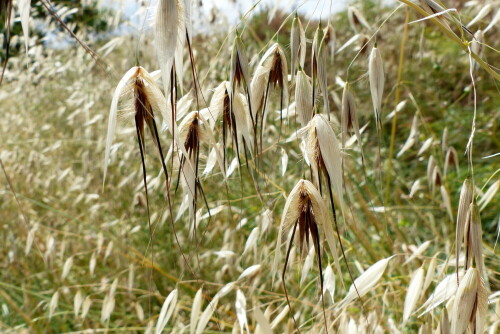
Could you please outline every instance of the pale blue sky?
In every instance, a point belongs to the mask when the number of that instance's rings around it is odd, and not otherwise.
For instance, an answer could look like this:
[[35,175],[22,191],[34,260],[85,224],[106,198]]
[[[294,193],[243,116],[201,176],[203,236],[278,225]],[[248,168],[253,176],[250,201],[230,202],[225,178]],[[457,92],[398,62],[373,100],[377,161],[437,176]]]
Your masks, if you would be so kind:
[[[197,17],[197,21],[202,23],[212,17],[212,13],[214,9],[219,23],[226,23],[233,25],[239,22],[240,16],[247,12],[256,4],[256,11],[266,7],[270,8],[274,5],[278,5],[280,9],[289,12],[299,7],[299,12],[303,15],[318,18],[322,17],[326,18],[331,11],[336,12],[345,8],[350,0],[251,0],[202,0],[203,6]],[[137,15],[139,7],[139,0],[100,0],[103,5],[110,5],[115,8],[121,8],[123,12],[126,16],[131,17],[133,22],[137,24],[144,21],[144,12],[141,12]],[[152,8],[156,5],[157,0],[146,0],[142,2],[148,5]],[[197,7],[199,0],[192,0],[193,6]],[[150,17],[152,10],[148,10]]]

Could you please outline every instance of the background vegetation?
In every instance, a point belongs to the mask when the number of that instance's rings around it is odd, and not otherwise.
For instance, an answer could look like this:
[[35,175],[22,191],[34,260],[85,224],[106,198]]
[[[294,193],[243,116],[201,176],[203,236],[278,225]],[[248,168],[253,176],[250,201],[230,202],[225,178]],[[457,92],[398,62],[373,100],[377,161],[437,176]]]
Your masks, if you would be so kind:
[[[151,72],[159,68],[154,49],[154,37],[147,25],[130,34],[95,39],[95,32],[109,31],[119,26],[115,15],[102,15],[94,8],[67,2],[53,3],[79,9],[63,20],[101,56],[97,62],[74,41],[64,48],[48,48],[42,41],[50,34],[67,36],[67,32],[33,1],[32,22],[45,22],[31,37],[26,55],[17,22],[12,27],[20,51],[10,58],[0,90],[0,156],[2,163],[0,195],[0,332],[13,333],[153,332],[166,297],[177,289],[176,309],[163,331],[191,333],[199,326],[199,332],[240,333],[242,299],[250,332],[268,333],[267,320],[274,333],[295,332],[280,278],[270,276],[277,235],[286,197],[300,178],[311,178],[298,140],[288,140],[299,126],[292,117],[279,129],[279,93],[272,88],[262,162],[258,169],[251,159],[225,181],[218,168],[200,178],[212,218],[203,200],[198,200],[198,237],[193,240],[187,213],[175,222],[181,250],[173,237],[160,174],[161,167],[150,140],[146,158],[153,237],[150,241],[140,158],[133,124],[121,121],[112,151],[112,158],[104,188],[102,166],[111,96],[124,72],[138,64]],[[366,166],[365,177],[358,143],[344,149],[346,214],[340,225],[346,260],[355,278],[379,260],[391,258],[383,275],[364,297],[339,308],[352,283],[345,262],[341,262],[342,276],[334,269],[332,256],[324,245],[323,266],[333,269],[335,278],[326,282],[325,305],[331,333],[430,333],[440,326],[446,309],[451,314],[453,297],[422,317],[418,311],[402,326],[403,310],[411,279],[421,267],[430,281],[421,290],[415,310],[425,303],[440,282],[455,271],[455,230],[461,185],[472,171],[482,224],[482,244],[490,304],[485,313],[485,330],[495,334],[499,321],[500,266],[496,244],[500,219],[500,198],[496,191],[500,185],[499,80],[475,63],[472,86],[469,56],[431,20],[407,24],[422,17],[415,9],[398,3],[385,7],[366,1],[354,4],[372,27],[349,23],[347,11],[323,17],[322,25],[332,24],[335,53],[328,53],[327,79],[333,130],[340,134],[342,83],[348,80],[354,94],[360,125]],[[219,82],[229,79],[232,35],[216,29],[215,25],[197,33],[191,41],[203,98],[197,108],[188,58],[185,50],[184,100],[177,105],[190,111],[205,108]],[[286,279],[289,296],[300,331],[316,333],[324,329],[319,275],[315,259],[306,253],[292,255]],[[274,41],[281,44],[290,62],[290,37],[293,14],[278,11],[270,20],[271,10],[251,10],[238,24],[252,74],[261,56]],[[383,57],[385,77],[380,148],[382,180],[377,177],[377,137],[368,77],[368,59],[376,31],[376,43]],[[495,17],[495,1],[471,2],[458,13],[466,25],[487,5],[493,8],[469,30],[486,29]],[[498,23],[486,33],[481,59],[492,65],[500,64]],[[309,74],[310,43],[320,21],[300,16],[309,43],[305,71]],[[465,155],[474,116],[474,88],[477,93],[476,131],[470,164]],[[439,182],[426,171],[431,156],[440,171]],[[200,172],[204,170],[211,146],[202,142]],[[177,193],[171,189],[175,213],[182,202],[180,187]],[[454,147],[458,168],[445,158],[449,147]],[[196,293],[202,289],[200,306],[203,315],[196,313]],[[257,196],[250,174],[255,177],[263,198]],[[186,266],[180,252],[186,255],[195,275]],[[195,320],[208,316],[206,327]],[[164,132],[161,139],[167,144],[172,139]],[[290,96],[293,101],[295,85],[290,84]],[[343,48],[356,33],[359,38]],[[172,168],[175,181],[178,168]]]

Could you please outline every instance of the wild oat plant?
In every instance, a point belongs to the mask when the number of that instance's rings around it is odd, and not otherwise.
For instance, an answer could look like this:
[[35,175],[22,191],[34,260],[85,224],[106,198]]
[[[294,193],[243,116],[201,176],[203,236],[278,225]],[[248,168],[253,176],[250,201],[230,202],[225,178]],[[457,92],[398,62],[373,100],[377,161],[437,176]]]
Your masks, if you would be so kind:
[[120,8],[106,19],[111,33],[99,34],[67,20],[80,11],[65,1],[1,1],[2,61],[0,141],[1,184],[0,195],[0,332],[5,333],[399,333],[498,333],[500,321],[500,264],[497,248],[500,219],[500,140],[499,1],[397,1],[387,5],[370,1],[353,2],[341,11],[332,11],[333,1],[283,1],[270,5],[258,0],[224,4],[240,10],[239,20],[228,19],[214,8],[210,13],[202,2],[183,0],[140,1],[134,16],[122,17]]

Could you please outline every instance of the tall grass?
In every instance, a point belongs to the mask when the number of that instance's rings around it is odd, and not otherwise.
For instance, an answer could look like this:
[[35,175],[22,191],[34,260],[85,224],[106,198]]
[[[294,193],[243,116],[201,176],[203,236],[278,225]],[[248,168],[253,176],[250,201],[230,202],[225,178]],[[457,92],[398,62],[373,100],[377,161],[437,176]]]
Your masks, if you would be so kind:
[[[1,89],[0,153],[2,186],[0,190],[0,331],[8,333],[85,333],[102,332],[193,333],[465,333],[496,333],[500,321],[499,262],[496,242],[500,225],[498,121],[500,117],[498,83],[498,18],[493,1],[445,11],[451,4],[424,1],[421,6],[405,0],[385,8],[370,2],[356,3],[344,12],[322,16],[321,21],[297,14],[251,7],[236,26],[221,34],[215,25],[197,34],[191,30],[199,10],[188,1],[159,1],[161,11],[147,10],[156,28],[139,27],[135,33],[93,43],[84,30],[73,36],[85,47],[54,49],[44,47],[36,37],[13,37],[10,43],[25,42],[29,52],[8,59]],[[57,34],[60,21],[47,21],[46,29]],[[13,9],[26,28],[26,10]]]

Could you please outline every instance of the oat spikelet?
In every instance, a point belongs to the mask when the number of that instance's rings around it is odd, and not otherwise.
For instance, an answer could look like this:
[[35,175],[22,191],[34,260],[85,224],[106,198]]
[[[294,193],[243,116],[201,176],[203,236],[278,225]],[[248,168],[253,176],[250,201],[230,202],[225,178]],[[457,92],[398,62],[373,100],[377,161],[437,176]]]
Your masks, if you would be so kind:
[[23,31],[24,36],[26,53],[28,52],[29,40],[29,22],[31,6],[31,0],[18,0],[18,4],[20,15],[21,23]]
[[496,14],[495,15],[491,21],[488,25],[484,30],[484,33],[488,32],[488,31],[497,26],[497,25],[500,20],[500,10],[497,10]]
[[[123,118],[131,117],[135,125],[136,134],[141,158],[144,190],[146,197],[146,201],[150,238],[153,237],[151,226],[149,203],[148,186],[145,161],[146,153],[145,128],[148,128],[152,138],[153,145],[157,152],[165,179],[165,195],[170,213],[170,218],[174,234],[176,234],[173,224],[173,213],[170,192],[170,183],[169,174],[166,165],[166,160],[163,153],[157,122],[160,114],[173,135],[175,144],[179,142],[178,137],[179,135],[176,129],[176,124],[172,114],[169,114],[166,101],[161,91],[157,86],[154,79],[144,68],[139,66],[131,68],[120,81],[116,90],[113,96],[109,120],[106,146],[104,170],[106,174],[110,152],[110,148],[113,140],[117,121],[118,103],[121,102],[123,106],[121,110]],[[193,175],[193,168],[190,160],[187,160],[187,165],[183,167]],[[180,145],[180,150],[185,158],[188,156],[184,145]],[[187,265],[189,266],[185,257],[182,253]],[[176,245],[180,248],[178,241]]]
[[404,328],[418,301],[422,292],[421,290],[424,282],[424,268],[419,268],[413,275],[408,288],[404,304],[403,317],[403,322],[402,327]]
[[170,94],[171,86],[171,73],[176,52],[176,47],[178,40],[178,22],[179,18],[178,7],[178,0],[159,0],[157,7],[155,25],[155,46],[158,60],[161,70],[164,91],[165,95]]
[[443,173],[444,177],[446,177],[450,165],[454,165],[456,170],[457,176],[459,172],[459,166],[458,155],[454,147],[451,146],[447,148],[444,165],[444,169]]
[[446,18],[451,18],[450,14],[446,12],[446,9],[444,8],[436,2],[432,0],[419,0],[419,2],[421,6],[426,12],[432,16],[433,15],[441,13],[443,14],[436,17],[441,21],[441,23],[450,30],[451,30],[451,28],[448,23]]
[[467,28],[471,27],[471,26],[480,21],[488,15],[492,9],[493,9],[491,4],[489,3],[487,3],[483,5],[480,10],[474,18],[467,24]]
[[463,334],[469,325],[472,333],[482,333],[483,322],[487,308],[487,294],[479,270],[473,267],[468,269],[460,284],[456,293],[451,320],[451,333],[458,334]]
[[237,316],[238,321],[240,326],[240,333],[244,334],[244,329],[246,329],[247,333],[250,333],[246,313],[246,300],[245,296],[239,288],[236,292],[236,300],[235,305]]
[[[470,50],[474,53],[480,57],[482,57],[483,56],[484,46],[485,39],[483,30],[478,30],[475,34],[470,46]],[[478,63],[474,61],[474,69],[478,67]]]
[[475,267],[477,267],[482,277],[485,277],[484,266],[482,252],[482,229],[481,220],[478,205],[474,202],[470,205],[466,220],[465,231],[464,240],[465,238],[466,258],[466,268],[472,266],[473,259],[475,263]]
[[418,138],[419,131],[418,128],[418,123],[419,125],[418,118],[418,113],[416,113],[413,118],[409,136],[408,137],[406,141],[400,151],[398,152],[397,157],[401,156],[415,144]]
[[491,185],[488,189],[482,196],[478,202],[478,205],[480,205],[480,211],[482,211],[491,201],[493,199],[500,188],[500,179],[499,179]]
[[84,298],[83,297],[81,290],[78,290],[74,298],[74,312],[75,318],[77,318],[79,314],[80,309],[83,303]]
[[448,148],[448,130],[446,126],[445,129],[444,128],[441,142],[441,148],[444,155],[447,152]]
[[351,26],[355,33],[358,33],[358,26],[364,26],[367,30],[371,31],[371,27],[364,16],[356,7],[350,6],[349,6],[347,11],[348,17],[349,22]]
[[325,36],[324,32],[320,23],[315,33],[312,46],[311,62],[312,66],[312,74],[313,96],[313,103],[315,103],[317,94],[315,85],[317,80],[319,88],[323,96],[323,106],[325,114],[330,118],[330,113],[328,93],[327,85],[326,60],[327,60]]
[[[253,145],[253,140],[251,136],[252,124],[250,114],[251,114],[247,100],[243,94],[237,92],[231,96],[231,86],[230,82],[224,81],[215,89],[210,106],[210,113],[207,117],[209,121],[212,120],[213,125],[221,117],[223,118],[222,133],[222,142],[225,150],[228,146],[226,140],[230,140],[239,157],[240,153],[246,153],[247,149],[252,155]],[[224,165],[226,162],[226,153],[224,149]]]
[[59,291],[56,291],[52,296],[49,305],[49,319],[51,319],[58,306],[59,298]]
[[191,310],[190,323],[190,334],[194,334],[196,329],[196,325],[198,322],[199,317],[201,312],[202,301],[203,295],[202,288],[200,288],[197,292],[195,296]]
[[439,254],[436,254],[431,260],[427,269],[427,271],[422,290],[422,293],[424,293],[433,281],[437,264],[437,255]]
[[325,44],[328,48],[328,51],[330,56],[333,62],[334,58],[336,45],[336,40],[335,31],[330,23],[328,23],[328,24],[324,29],[323,34],[324,32],[324,38]]
[[306,52],[306,37],[305,32],[299,17],[296,13],[294,18],[292,22],[291,35],[291,61],[290,65],[291,69],[291,79],[293,83],[296,72],[297,64],[303,68],[305,64]]
[[350,129],[352,129],[356,136],[361,153],[363,166],[364,166],[364,155],[362,146],[361,135],[359,129],[359,124],[355,105],[355,101],[349,87],[349,83],[345,83],[342,98],[341,128],[342,130],[342,148],[345,148],[346,144],[346,140]]
[[287,85],[287,64],[285,55],[281,47],[278,43],[275,43],[265,52],[256,68],[254,75],[251,82],[253,115],[255,120],[256,113],[259,113],[264,106],[268,88],[269,85],[278,86],[283,90],[283,103],[286,104],[288,100],[287,96],[288,92]]
[[[262,153],[263,134],[265,125],[266,104],[269,98],[269,90],[271,86],[280,88],[280,110],[288,109],[288,73],[286,57],[280,45],[276,42],[265,52],[255,70],[251,83],[252,97],[251,96],[252,114],[252,119],[255,120],[254,129],[255,149]],[[257,135],[259,126],[260,121],[260,141]],[[282,121],[283,115],[280,113],[280,122]]]
[[424,310],[419,314],[419,318],[420,317],[431,311],[435,308],[440,305],[444,302],[449,300],[455,293],[457,289],[457,284],[455,274],[450,274],[443,279],[436,287],[433,292],[429,297],[419,309],[419,311]]
[[353,301],[359,296],[360,297],[364,296],[367,293],[376,285],[384,273],[392,257],[391,257],[380,260],[371,266],[356,279],[351,286],[347,294],[337,307],[342,308],[346,306]]
[[448,194],[448,192],[445,186],[441,184],[440,188],[440,192],[443,200],[443,204],[447,212],[449,217],[452,222],[454,221],[451,204],[450,198]]
[[202,334],[208,324],[210,320],[210,319],[217,308],[218,303],[220,298],[217,294],[210,302],[206,308],[201,315],[198,323],[196,329],[195,334]]
[[250,83],[250,73],[248,67],[248,61],[246,56],[244,52],[244,46],[242,41],[237,31],[233,44],[233,47],[231,57],[231,69],[229,86],[228,91],[230,95],[230,101],[232,101],[230,107],[232,110],[237,90],[236,92],[238,86],[241,86],[245,89],[249,105],[250,114],[252,122],[252,126],[255,126],[255,121],[252,116],[252,108],[251,101],[252,93]]
[[104,164],[104,170],[103,185],[106,178],[108,165],[109,163],[111,147],[115,134],[117,122],[118,104],[120,97],[121,97],[126,86],[129,85],[129,82],[136,73],[138,68],[133,67],[122,77],[113,95],[109,117],[106,144]]
[[[334,240],[333,228],[328,217],[328,210],[324,201],[316,187],[310,181],[304,180],[300,180],[292,190],[288,196],[283,213],[278,236],[278,240],[274,264],[275,268],[280,258],[281,240],[284,234],[299,223],[299,246],[301,250],[305,243],[309,243],[309,236],[313,237],[313,242],[319,241],[319,229],[323,231],[331,251],[336,254],[336,248]],[[312,220],[306,222],[306,218]]]
[[[336,257],[336,249],[333,228],[330,222],[327,207],[321,195],[314,185],[309,181],[302,179],[297,183],[288,196],[283,213],[279,230],[275,257],[272,272],[273,277],[276,272],[277,265],[280,259],[280,254],[282,235],[286,232],[292,229],[281,278],[286,296],[288,305],[291,311],[291,306],[288,297],[285,281],[286,270],[294,238],[298,228],[298,244],[301,254],[309,245],[309,239],[312,239],[317,258],[320,281],[324,320],[326,325],[326,316],[324,306],[323,290],[324,290],[320,240],[320,231],[324,234],[331,251]],[[296,322],[294,327],[298,328]]]
[[183,95],[183,88],[184,66],[184,48],[186,43],[187,37],[186,19],[188,14],[187,10],[186,5],[188,5],[185,0],[177,0],[177,39],[175,48],[174,63],[175,70],[177,78],[176,82],[178,83],[179,90]]
[[144,68],[140,67],[132,67],[121,79],[114,92],[110,109],[104,164],[104,171],[103,184],[104,184],[110,157],[111,147],[114,139],[117,123],[119,102],[124,106],[120,110],[123,118],[131,118],[135,121],[141,143],[144,144],[144,125],[147,125],[151,133],[154,144],[157,148],[160,148],[160,143],[156,135],[158,132],[155,119],[160,115],[172,134],[174,132],[174,140],[177,136],[176,122],[172,122],[172,116],[168,110],[165,98],[156,84],[154,79]]
[[455,242],[456,252],[455,254],[456,260],[457,280],[458,282],[459,262],[460,252],[462,247],[464,234],[465,234],[465,227],[468,216],[469,209],[472,202],[473,196],[473,190],[471,180],[468,178],[466,178],[462,186],[460,194],[458,210],[457,214],[456,227],[456,237]]
[[296,103],[295,107],[299,122],[301,127],[306,126],[313,117],[312,85],[311,84],[310,79],[300,67],[296,77],[295,98]]
[[[179,135],[180,143],[184,148],[187,155],[182,155],[180,160],[179,175],[184,193],[184,197],[188,197],[188,204],[190,221],[193,222],[192,228],[194,238],[196,236],[197,224],[195,214],[197,207],[198,196],[199,192],[206,201],[202,186],[198,176],[198,172],[200,152],[200,147],[202,143],[216,144],[209,124],[199,111],[194,111],[185,116],[179,127]],[[195,166],[191,169],[189,166]]]
[[384,74],[383,61],[379,50],[376,46],[372,48],[371,53],[369,57],[369,78],[372,100],[376,121],[377,131],[380,132],[381,130],[381,112],[382,98],[384,87],[385,79]]
[[333,187],[336,197],[340,204],[340,209],[343,210],[342,179],[342,168],[340,146],[336,136],[328,121],[324,115],[315,115],[307,127],[308,131],[306,149],[306,153],[309,161],[314,172],[314,178],[319,189],[320,189],[320,177],[319,173],[323,173],[328,179],[327,183]]
[[174,289],[167,297],[164,302],[157,320],[155,331],[155,334],[159,334],[162,333],[173,313],[177,303],[178,294],[178,290]]

